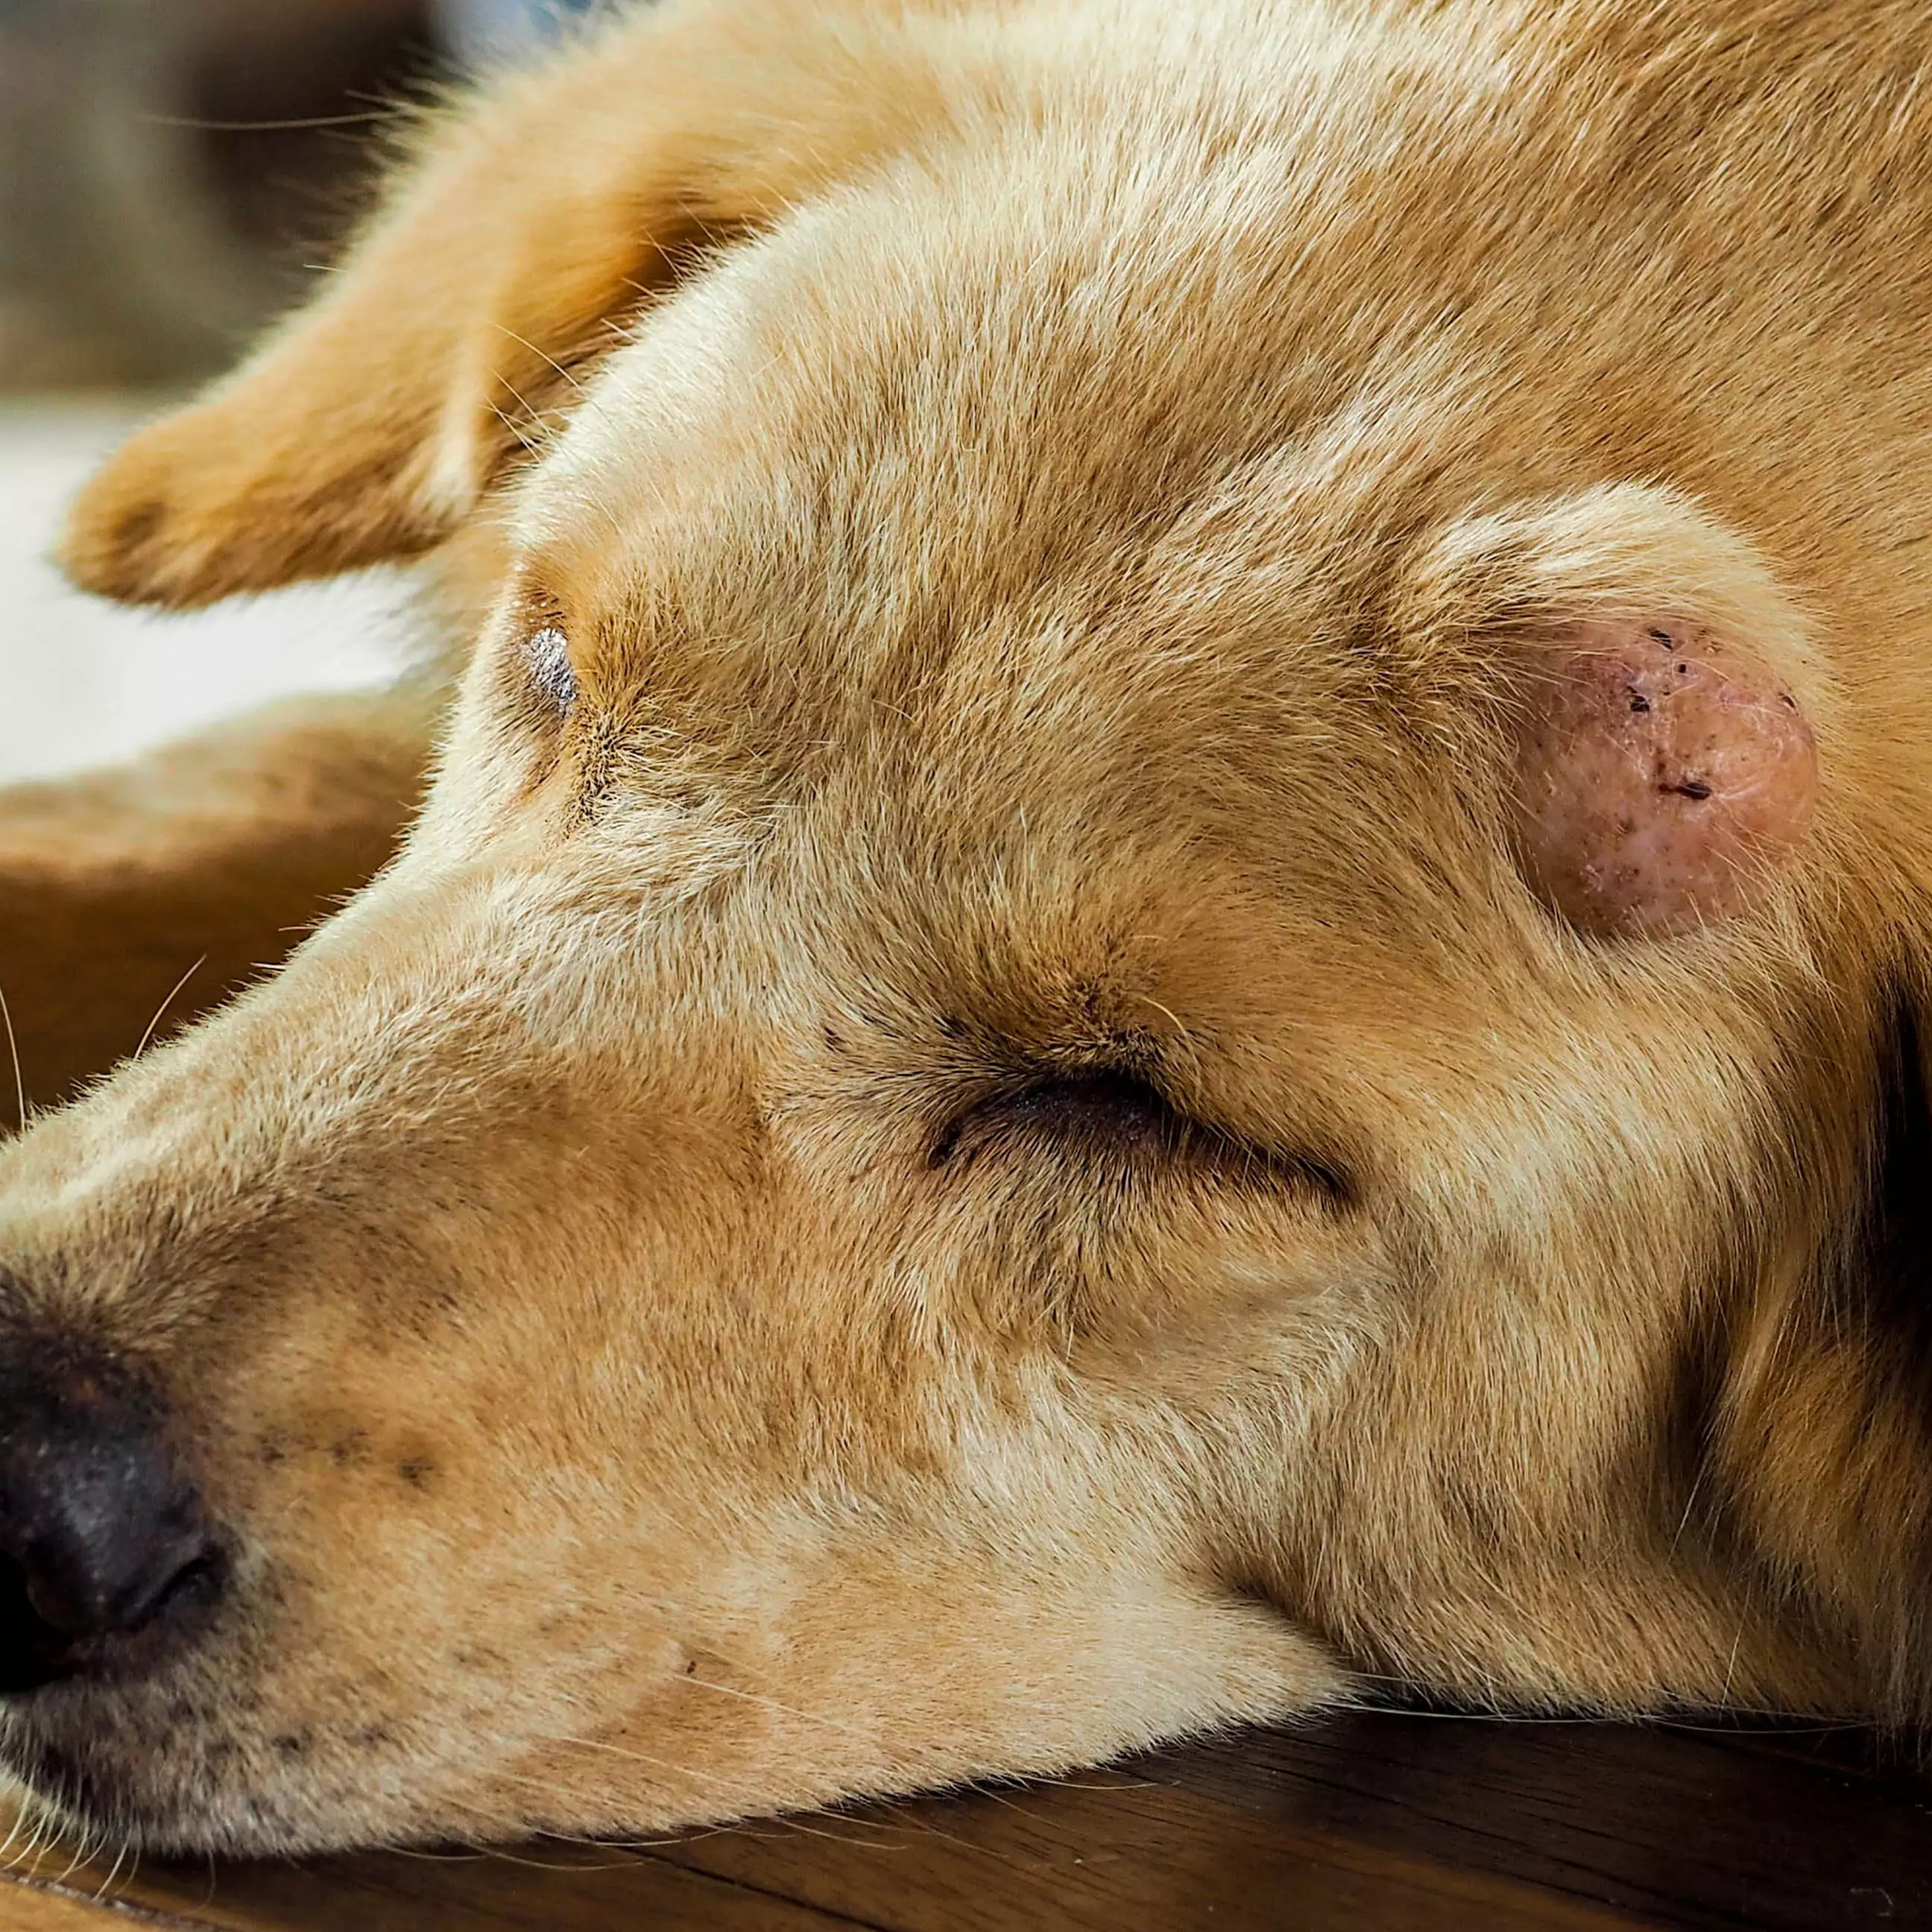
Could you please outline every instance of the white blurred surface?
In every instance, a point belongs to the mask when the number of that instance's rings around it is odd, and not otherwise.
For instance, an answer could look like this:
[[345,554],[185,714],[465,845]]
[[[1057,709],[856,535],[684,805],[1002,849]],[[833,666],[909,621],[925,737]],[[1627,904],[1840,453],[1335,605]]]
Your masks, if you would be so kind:
[[149,410],[122,402],[10,400],[0,407],[0,780],[55,775],[111,761],[182,731],[274,698],[310,690],[353,688],[382,682],[403,665],[409,633],[405,584],[396,574],[376,572],[241,601],[198,614],[171,616],[123,610],[80,595],[66,585],[46,558],[66,500],[99,458]]

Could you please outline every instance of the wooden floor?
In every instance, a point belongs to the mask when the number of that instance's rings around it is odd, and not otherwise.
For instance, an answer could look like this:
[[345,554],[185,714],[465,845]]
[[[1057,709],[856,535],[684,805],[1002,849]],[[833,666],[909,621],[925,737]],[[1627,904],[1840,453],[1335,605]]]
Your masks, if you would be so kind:
[[510,1854],[370,1856],[220,1868],[144,1866],[116,1878],[52,1852],[0,1890],[3,1932],[100,1932],[134,1923],[318,1932],[632,1932],[634,1928],[720,1928],[720,1932],[1060,1932],[1445,1928],[1480,1932],[1636,1925],[1824,1932],[1836,1928],[1932,1926],[1932,1778],[1857,1732],[1786,1726],[1645,1729],[1362,1712],[1297,1731],[1246,1735],[1068,1780],[799,1819],[632,1848],[534,1845]]

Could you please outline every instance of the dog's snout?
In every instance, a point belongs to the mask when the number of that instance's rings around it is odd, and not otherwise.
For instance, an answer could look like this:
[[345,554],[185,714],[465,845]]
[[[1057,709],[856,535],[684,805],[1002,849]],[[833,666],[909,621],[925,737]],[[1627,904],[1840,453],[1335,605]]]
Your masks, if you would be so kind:
[[160,1431],[159,1405],[143,1387],[106,1367],[62,1360],[27,1372],[14,1365],[0,1384],[0,1690],[21,1691],[61,1677],[141,1669],[156,1659],[191,1606],[206,1606],[220,1587],[218,1551],[198,1493],[179,1468]]

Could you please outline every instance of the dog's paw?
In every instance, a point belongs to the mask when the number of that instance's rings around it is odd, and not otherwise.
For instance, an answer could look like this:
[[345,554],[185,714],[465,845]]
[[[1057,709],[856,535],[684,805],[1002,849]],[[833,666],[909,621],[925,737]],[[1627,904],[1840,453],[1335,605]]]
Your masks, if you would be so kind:
[[275,405],[248,382],[137,432],[82,489],[70,508],[56,552],[59,566],[78,587],[119,602],[184,609],[425,548],[443,534],[446,520],[429,514],[428,493],[412,479],[382,474],[398,469],[392,451],[370,436],[360,466],[318,458],[316,428],[297,409]]
[[116,601],[185,608],[208,601],[210,581],[221,576],[219,553],[228,547],[226,540],[212,544],[205,518],[196,518],[191,487],[194,470],[181,466],[192,423],[178,418],[138,433],[82,490],[70,511],[57,548],[57,560],[70,580],[81,588]]

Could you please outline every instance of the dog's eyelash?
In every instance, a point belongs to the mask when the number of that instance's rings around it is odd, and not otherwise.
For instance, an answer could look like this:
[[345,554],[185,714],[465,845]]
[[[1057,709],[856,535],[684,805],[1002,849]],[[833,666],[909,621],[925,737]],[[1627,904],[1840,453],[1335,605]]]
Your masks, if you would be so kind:
[[560,624],[546,623],[531,634],[525,644],[525,657],[532,686],[548,706],[560,716],[567,716],[576,703],[578,686],[572,662],[568,637]]
[[954,1116],[931,1144],[928,1163],[936,1168],[974,1154],[1004,1133],[1046,1133],[1064,1139],[1078,1135],[1098,1143],[1151,1152],[1171,1152],[1186,1137],[1191,1124],[1148,1080],[1130,1072],[1102,1070],[1051,1078],[980,1099]]
[[1229,1174],[1304,1184],[1339,1200],[1349,1190],[1338,1168],[1298,1155],[1280,1155],[1185,1113],[1144,1074],[1117,1069],[1096,1069],[1090,1072],[1055,1074],[983,1096],[954,1114],[926,1148],[928,1167],[958,1167],[1008,1144],[1042,1141],[1076,1155],[1147,1163],[1210,1163]]
[[934,1170],[959,1166],[1005,1144],[1042,1139],[1079,1156],[1131,1159],[1144,1163],[1204,1161],[1231,1175],[1292,1183],[1338,1202],[1347,1196],[1349,1185],[1340,1171],[1329,1163],[1304,1156],[1284,1156],[1197,1119],[1182,1110],[1153,1082],[1135,1071],[1103,1069],[1068,1075],[1054,1075],[982,1097],[956,1113],[929,1144],[927,1163]]

